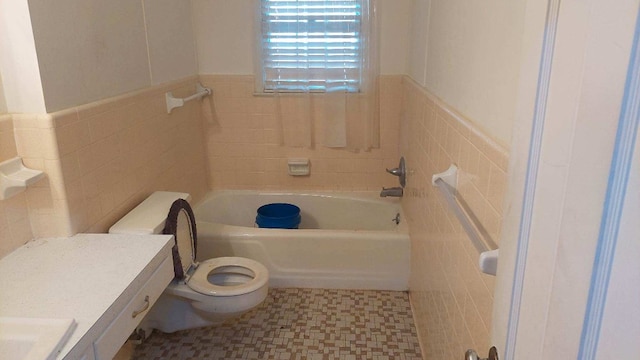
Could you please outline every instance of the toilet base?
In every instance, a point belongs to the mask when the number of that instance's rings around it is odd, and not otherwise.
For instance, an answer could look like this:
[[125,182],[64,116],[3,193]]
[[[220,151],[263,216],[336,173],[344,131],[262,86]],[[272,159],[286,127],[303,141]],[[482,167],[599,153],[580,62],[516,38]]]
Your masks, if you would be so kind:
[[140,328],[145,329],[156,329],[165,333],[171,333],[182,330],[219,325],[228,320],[238,317],[256,307],[266,298],[268,291],[268,285],[250,294],[217,299],[212,302],[202,302],[176,295],[176,288],[172,288],[173,283],[159,298],[142,321]]
[[155,329],[165,333],[172,333],[177,331],[196,328],[217,325],[221,324],[204,318],[194,311],[189,302],[174,296],[163,293],[143,320],[140,327],[144,329]]

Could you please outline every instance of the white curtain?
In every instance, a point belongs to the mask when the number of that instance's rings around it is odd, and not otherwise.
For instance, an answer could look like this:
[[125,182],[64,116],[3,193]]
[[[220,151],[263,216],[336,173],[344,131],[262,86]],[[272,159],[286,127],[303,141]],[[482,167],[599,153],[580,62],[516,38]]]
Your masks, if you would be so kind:
[[[372,0],[260,0],[258,17],[260,66],[257,70],[257,91],[271,93],[276,97],[277,115],[282,125],[283,145],[296,147],[314,147],[316,138],[325,147],[365,150],[379,147],[378,62],[375,7]],[[320,134],[314,134],[317,125]]]

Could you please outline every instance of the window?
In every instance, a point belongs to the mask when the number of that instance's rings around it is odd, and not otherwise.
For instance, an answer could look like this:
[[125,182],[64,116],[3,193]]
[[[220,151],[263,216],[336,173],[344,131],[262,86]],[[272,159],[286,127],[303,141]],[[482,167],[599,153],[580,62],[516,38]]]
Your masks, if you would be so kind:
[[262,52],[262,85],[265,92],[281,91],[288,92],[323,92],[336,91],[359,92],[361,85],[363,54],[362,26],[363,0],[261,0]]

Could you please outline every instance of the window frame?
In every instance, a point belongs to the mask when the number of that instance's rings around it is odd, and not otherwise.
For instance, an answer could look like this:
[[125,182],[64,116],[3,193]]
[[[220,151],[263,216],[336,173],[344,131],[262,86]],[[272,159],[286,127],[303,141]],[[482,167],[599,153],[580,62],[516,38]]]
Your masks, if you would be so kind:
[[[258,58],[256,62],[256,92],[265,94],[282,93],[323,93],[331,91],[340,91],[350,93],[362,93],[364,70],[363,64],[366,57],[365,44],[364,18],[365,0],[344,0],[335,2],[341,4],[353,2],[355,13],[352,28],[346,27],[347,30],[353,30],[353,36],[347,38],[355,41],[353,50],[356,54],[350,57],[352,67],[343,66],[339,67],[326,67],[326,60],[323,67],[308,67],[302,66],[286,68],[277,66],[278,62],[274,60],[273,53],[270,53],[267,44],[273,43],[268,20],[264,19],[266,3],[271,2],[277,4],[286,2],[303,6],[313,2],[313,0],[258,0],[257,13],[257,20]],[[288,69],[307,74],[307,76],[278,77]],[[278,82],[288,81],[301,83],[296,86],[279,86]],[[295,39],[301,39],[302,43],[310,37],[298,36],[304,32],[296,32]],[[338,75],[334,77],[326,77],[326,74],[334,69]],[[342,83],[342,86],[329,87],[328,83]],[[304,53],[304,47],[296,47],[295,50],[299,53]],[[270,67],[279,76],[267,74]],[[308,73],[316,68],[319,70],[316,74]],[[326,45],[331,41],[324,41],[326,54]],[[315,79],[318,85],[312,86]],[[320,5],[326,5],[325,1]],[[308,57],[309,49],[306,49]]]

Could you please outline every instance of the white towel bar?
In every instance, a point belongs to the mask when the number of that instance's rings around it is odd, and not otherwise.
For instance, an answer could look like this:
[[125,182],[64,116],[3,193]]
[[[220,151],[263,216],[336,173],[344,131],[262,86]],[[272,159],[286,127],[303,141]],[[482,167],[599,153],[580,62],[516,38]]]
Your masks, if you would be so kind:
[[479,264],[480,268],[483,272],[491,275],[495,275],[497,271],[497,262],[499,250],[495,244],[482,229],[481,225],[477,224],[475,220],[477,218],[457,200],[455,187],[457,183],[457,167],[452,165],[446,172],[433,175],[432,182],[438,189],[457,218],[474,246],[480,253]]
[[203,87],[199,82],[196,86],[196,93],[188,97],[184,98],[175,98],[172,94],[172,92],[166,92],[165,96],[167,108],[167,113],[171,113],[174,108],[183,106],[187,102],[192,100],[199,99],[212,94],[212,89]]

